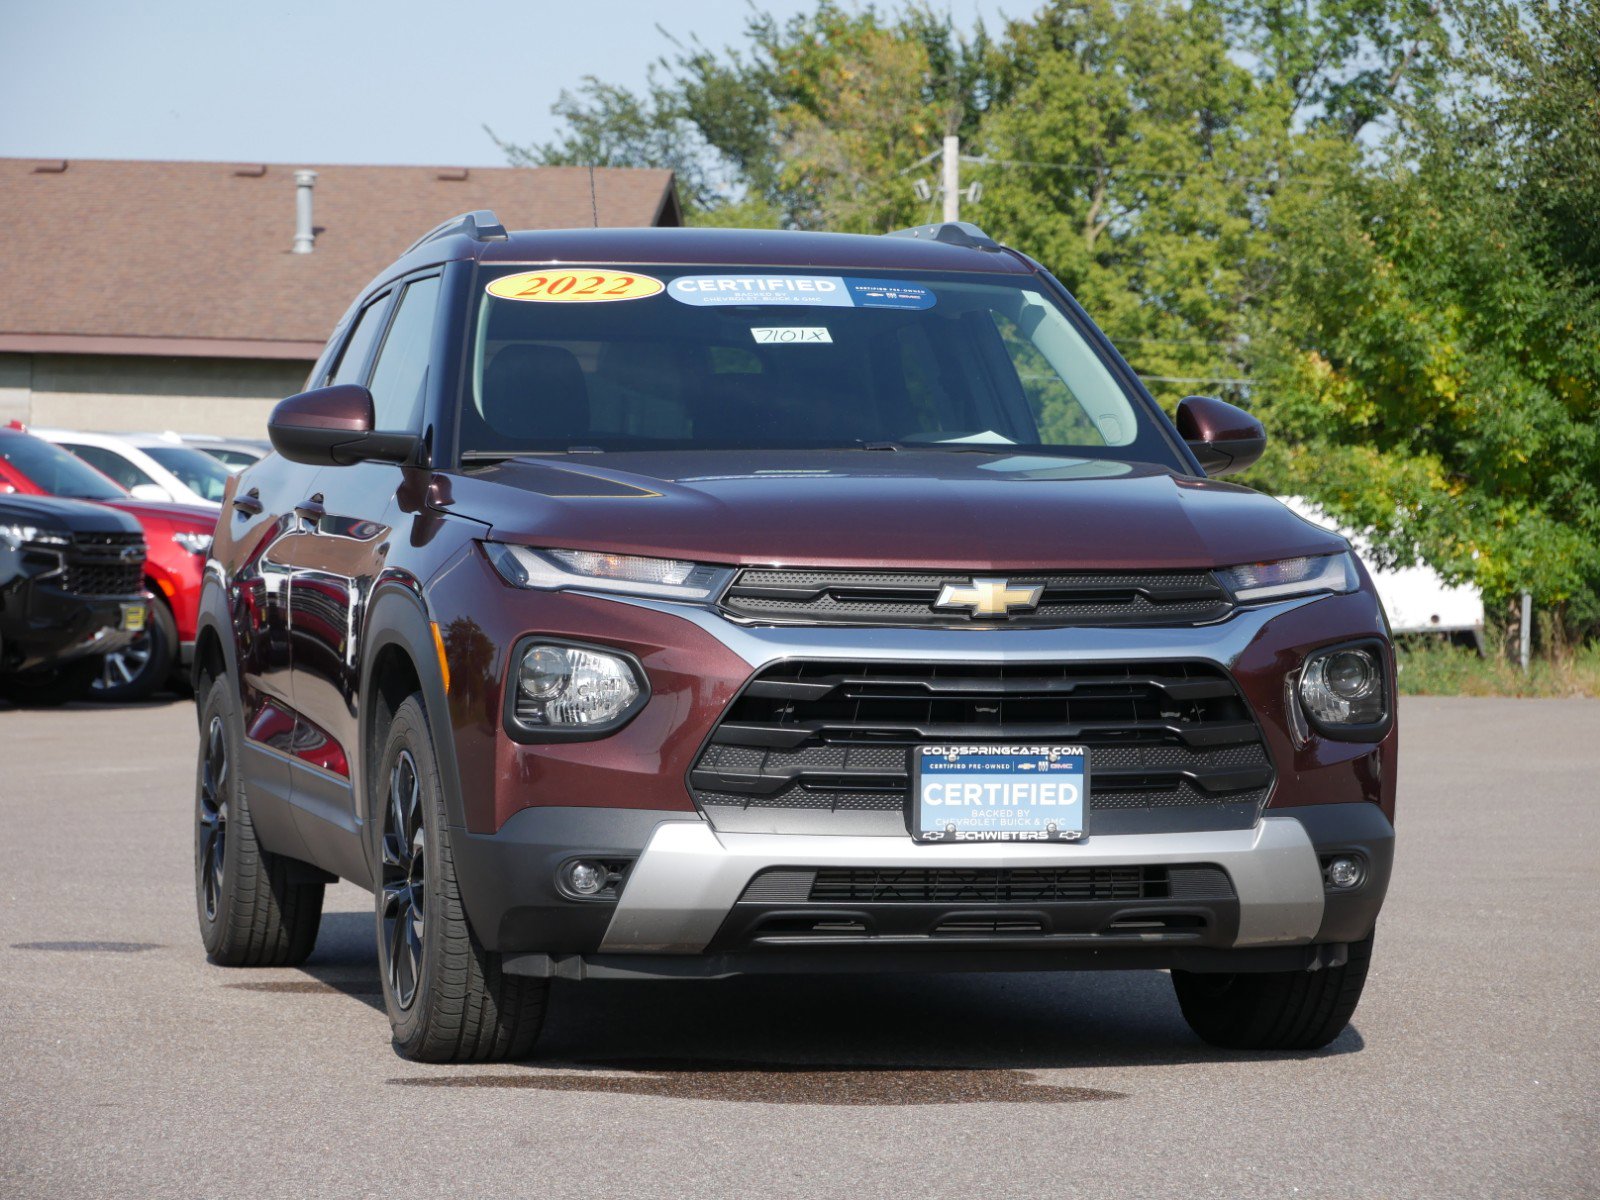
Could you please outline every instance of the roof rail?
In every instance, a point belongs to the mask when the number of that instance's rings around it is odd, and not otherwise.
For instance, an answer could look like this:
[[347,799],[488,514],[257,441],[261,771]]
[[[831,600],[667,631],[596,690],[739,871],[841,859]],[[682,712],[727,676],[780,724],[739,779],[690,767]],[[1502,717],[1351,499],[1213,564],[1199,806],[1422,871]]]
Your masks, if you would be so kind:
[[969,222],[947,222],[895,230],[884,236],[907,237],[935,241],[949,245],[995,252],[1000,251],[1003,247],[977,226]]
[[492,210],[485,209],[470,212],[453,217],[441,223],[426,233],[408,248],[407,255],[430,242],[448,236],[462,234],[476,241],[495,241],[508,239],[508,232]]

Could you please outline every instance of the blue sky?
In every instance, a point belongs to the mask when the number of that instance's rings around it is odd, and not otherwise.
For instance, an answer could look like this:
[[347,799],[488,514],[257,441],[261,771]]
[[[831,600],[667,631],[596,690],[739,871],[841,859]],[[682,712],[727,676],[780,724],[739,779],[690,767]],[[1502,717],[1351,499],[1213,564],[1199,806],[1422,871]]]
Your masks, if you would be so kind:
[[[482,127],[486,122],[509,141],[526,143],[550,138],[557,124],[548,111],[560,92],[592,74],[619,84],[642,85],[648,65],[672,47],[656,27],[718,47],[738,41],[750,10],[744,0],[679,0],[670,4],[633,0],[475,0],[471,3],[244,0],[50,0],[0,0],[0,157],[125,158],[326,163],[407,163],[480,166],[504,161]],[[1034,0],[937,0],[966,26],[980,15],[995,29],[1000,14],[1028,12]],[[767,0],[759,6],[780,16],[811,10],[813,0]]]

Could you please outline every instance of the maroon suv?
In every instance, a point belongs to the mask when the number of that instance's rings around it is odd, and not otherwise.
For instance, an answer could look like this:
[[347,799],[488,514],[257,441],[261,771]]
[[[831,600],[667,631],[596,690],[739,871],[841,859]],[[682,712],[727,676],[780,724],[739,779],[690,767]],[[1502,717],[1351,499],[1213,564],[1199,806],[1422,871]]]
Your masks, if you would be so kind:
[[1255,491],[1206,478],[1248,466],[1263,449],[1262,427],[1239,408],[1191,396],[1171,423],[1085,312],[1041,265],[962,224],[879,237],[683,229],[508,232],[482,211],[436,228],[368,286],[335,330],[305,392],[277,406],[271,455],[231,482],[203,594],[196,657],[200,726],[195,880],[205,949],[224,965],[293,964],[313,948],[325,883],[342,876],[374,892],[385,1001],[401,1052],[430,1061],[522,1056],[536,1040],[550,979],[709,977],[751,972],[1170,969],[1184,1016],[1208,1042],[1251,1049],[1320,1047],[1344,1029],[1360,994],[1392,859],[1396,748],[1393,652],[1373,585],[1346,543]]

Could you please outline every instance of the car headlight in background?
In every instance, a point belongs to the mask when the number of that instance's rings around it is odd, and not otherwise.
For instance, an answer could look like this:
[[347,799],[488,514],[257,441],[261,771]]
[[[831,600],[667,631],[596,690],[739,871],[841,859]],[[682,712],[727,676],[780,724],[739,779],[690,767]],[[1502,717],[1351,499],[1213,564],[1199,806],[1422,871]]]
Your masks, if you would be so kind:
[[174,533],[171,539],[177,544],[194,555],[202,557],[209,555],[213,541],[213,537],[210,533],[186,531]]
[[564,549],[537,549],[498,542],[483,542],[484,550],[500,575],[513,586],[543,590],[575,588],[697,601],[711,600],[720,593],[733,574],[733,570],[678,560]]
[[71,541],[70,536],[59,532],[18,523],[0,523],[0,543],[12,549],[19,549],[25,545],[67,546]]
[[1359,577],[1353,555],[1347,551],[1332,555],[1299,557],[1264,563],[1246,564],[1220,569],[1216,574],[1240,603],[1321,593],[1345,593],[1353,591],[1359,586]]
[[1297,690],[1299,701],[1313,725],[1329,736],[1347,738],[1353,734],[1362,735],[1381,734],[1386,728],[1390,710],[1385,660],[1376,642],[1322,649],[1308,657],[1299,675]]
[[644,673],[631,656],[598,648],[530,638],[519,644],[513,657],[513,674],[510,713],[516,725],[526,733],[582,735],[610,732],[634,715],[649,696]]

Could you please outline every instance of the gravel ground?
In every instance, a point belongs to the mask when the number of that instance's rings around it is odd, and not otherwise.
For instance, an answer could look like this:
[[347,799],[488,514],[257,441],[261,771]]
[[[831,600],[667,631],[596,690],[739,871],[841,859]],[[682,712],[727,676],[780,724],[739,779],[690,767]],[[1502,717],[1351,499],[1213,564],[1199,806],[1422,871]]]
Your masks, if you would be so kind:
[[852,978],[558,985],[539,1058],[527,1064],[445,1068],[409,1064],[392,1052],[377,986],[370,897],[346,884],[331,890],[317,951],[305,968],[229,971],[205,963],[193,915],[190,816],[194,728],[191,704],[0,713],[0,821],[6,858],[0,893],[0,1192],[4,1196],[727,1196],[1386,1196],[1594,1196],[1600,1193],[1600,701],[1405,700],[1399,854],[1366,995],[1352,1026],[1329,1050],[1309,1055],[1231,1055],[1199,1044],[1183,1023],[1160,973]]

